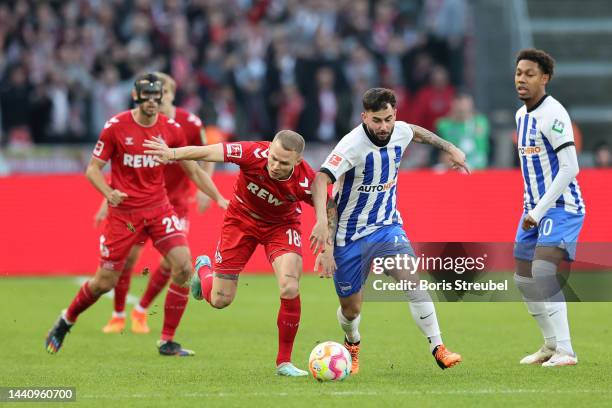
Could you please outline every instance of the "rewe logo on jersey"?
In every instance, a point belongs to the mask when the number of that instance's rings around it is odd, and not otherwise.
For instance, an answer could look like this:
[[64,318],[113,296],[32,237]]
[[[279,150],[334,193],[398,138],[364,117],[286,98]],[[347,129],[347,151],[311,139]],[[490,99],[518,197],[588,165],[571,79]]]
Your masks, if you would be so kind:
[[247,186],[248,190],[255,195],[260,198],[267,201],[267,202],[276,206],[280,206],[283,202],[273,196],[270,192],[265,189],[260,187],[251,181]]
[[136,168],[140,168],[147,167],[152,168],[160,165],[160,163],[156,162],[153,155],[145,155],[135,154],[135,155],[124,153],[123,164],[128,167]]
[[375,185],[362,185],[357,188],[357,191],[362,192],[368,193],[377,192],[381,192],[390,190],[395,184],[395,180],[394,180],[387,183]]

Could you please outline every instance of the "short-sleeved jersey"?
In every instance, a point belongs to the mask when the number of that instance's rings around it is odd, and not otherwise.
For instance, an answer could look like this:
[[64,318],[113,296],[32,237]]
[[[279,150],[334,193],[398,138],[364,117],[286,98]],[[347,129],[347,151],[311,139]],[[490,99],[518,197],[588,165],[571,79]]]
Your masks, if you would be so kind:
[[[516,116],[518,143],[518,151],[524,183],[524,210],[528,211],[533,209],[549,187],[559,171],[559,163],[557,157],[557,152],[566,147],[574,144],[573,130],[570,118],[564,107],[556,99],[546,94],[536,105],[529,110],[524,105],[517,111]],[[585,207],[581,192],[576,179],[575,178],[557,199],[554,206],[575,214],[584,214]]]
[[[193,192],[192,183],[187,175],[178,162],[170,162],[164,169],[165,183],[169,199],[174,207],[187,207],[189,198]],[[205,142],[203,139],[204,135],[203,131],[202,122],[197,116],[181,108],[176,108],[174,120],[180,125],[184,132],[186,141],[186,145],[197,146],[202,146]]]
[[147,127],[138,124],[134,119],[131,111],[125,111],[108,120],[104,126],[93,152],[93,157],[104,162],[111,161],[111,187],[126,193],[128,197],[116,208],[123,209],[142,209],[164,204],[168,202],[167,194],[164,185],[164,166],[154,161],[154,156],[145,154],[143,142],[156,136],[160,136],[171,147],[185,146],[185,138],[179,123],[159,113],[156,123]]
[[300,202],[304,201],[312,206],[311,186],[315,175],[309,164],[304,160],[294,167],[293,172],[287,180],[275,180],[270,177],[267,170],[268,154],[270,141],[252,142],[223,143],[225,161],[240,165],[240,172],[234,187],[234,196],[229,204],[231,208],[256,214],[261,220],[271,223],[292,223],[297,221],[301,212]]
[[397,205],[396,189],[401,158],[413,137],[413,130],[407,122],[397,121],[389,140],[384,144],[368,133],[364,124],[360,125],[344,136],[327,158],[322,166],[321,171],[329,175],[334,182],[333,193],[338,213],[338,226],[335,240],[336,246],[344,246],[374,232],[383,226],[395,224],[402,225],[402,220]]

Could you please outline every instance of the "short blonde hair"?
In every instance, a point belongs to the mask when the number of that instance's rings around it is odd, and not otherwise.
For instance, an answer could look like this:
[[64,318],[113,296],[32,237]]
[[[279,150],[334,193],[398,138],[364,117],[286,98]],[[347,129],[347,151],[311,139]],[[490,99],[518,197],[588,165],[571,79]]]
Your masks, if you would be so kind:
[[169,75],[165,73],[161,72],[154,72],[155,75],[161,80],[163,85],[168,85],[173,93],[176,93],[176,83],[174,79]]
[[303,137],[298,133],[291,130],[281,130],[274,136],[273,142],[278,141],[285,150],[297,152],[300,156],[303,152],[305,147],[305,142]]

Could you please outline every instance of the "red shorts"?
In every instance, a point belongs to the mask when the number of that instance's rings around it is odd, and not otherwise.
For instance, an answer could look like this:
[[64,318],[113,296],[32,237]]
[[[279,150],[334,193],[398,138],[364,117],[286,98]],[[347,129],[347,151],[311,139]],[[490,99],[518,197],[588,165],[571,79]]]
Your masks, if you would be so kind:
[[258,244],[262,244],[271,264],[277,257],[286,253],[295,253],[301,256],[301,226],[299,221],[280,224],[271,224],[260,221],[246,215],[238,215],[228,210],[225,217],[220,238],[215,255],[214,268],[216,272],[231,274],[239,274],[252,255]]
[[175,212],[179,219],[182,225],[184,234],[188,234],[189,232],[189,218],[188,220],[189,207],[186,205],[171,202]]
[[132,247],[137,244],[145,242],[147,238],[151,238],[154,246],[164,257],[172,248],[180,246],[188,246],[187,240],[181,221],[169,203],[157,207],[141,210],[121,211],[113,208],[109,208],[103,233],[100,237],[100,251],[101,255],[100,266],[106,269],[118,271],[122,270],[126,259]]

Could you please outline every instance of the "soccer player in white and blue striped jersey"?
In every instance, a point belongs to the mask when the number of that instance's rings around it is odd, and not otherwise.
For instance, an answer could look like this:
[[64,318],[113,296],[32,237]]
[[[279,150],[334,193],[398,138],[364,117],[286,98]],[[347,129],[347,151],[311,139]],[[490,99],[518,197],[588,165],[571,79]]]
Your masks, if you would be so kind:
[[[317,221],[310,239],[315,254],[322,247],[326,248],[317,256],[316,269],[322,267],[324,276],[329,276],[335,270],[333,277],[340,304],[337,314],[340,325],[345,333],[345,344],[352,357],[352,374],[358,372],[360,335],[358,328],[361,319],[362,289],[374,259],[386,260],[397,255],[415,256],[410,243],[402,227],[402,219],[397,208],[397,183],[401,158],[411,141],[433,145],[447,152],[454,166],[465,168],[465,154],[453,145],[427,130],[415,125],[396,120],[396,100],[393,91],[382,88],[372,88],[363,95],[362,123],[342,138],[323,164],[313,183],[312,195],[317,216]],[[451,367],[461,361],[461,356],[448,350],[443,344],[433,302],[426,290],[406,290],[413,318],[429,342],[431,351],[439,366],[443,369]],[[334,245],[329,241],[328,216],[326,211],[327,185],[334,183],[333,193],[337,211],[337,227],[331,233],[335,232]],[[384,271],[398,281],[413,280],[414,276],[404,266],[396,265]],[[329,216],[334,217],[335,213],[331,211]]]
[[585,213],[585,205],[576,177],[579,171],[570,117],[562,105],[544,90],[552,77],[554,69],[554,59],[543,50],[525,49],[519,52],[516,62],[515,83],[518,96],[525,104],[516,112],[519,158],[524,181],[524,210],[516,233],[514,255],[517,265],[515,281],[523,296],[529,312],[536,320],[544,337],[544,345],[536,352],[523,358],[520,364],[540,364],[545,367],[576,365],[578,360],[571,345],[566,303],[557,278],[557,268],[562,260],[573,261],[575,257],[577,239],[583,224]]

